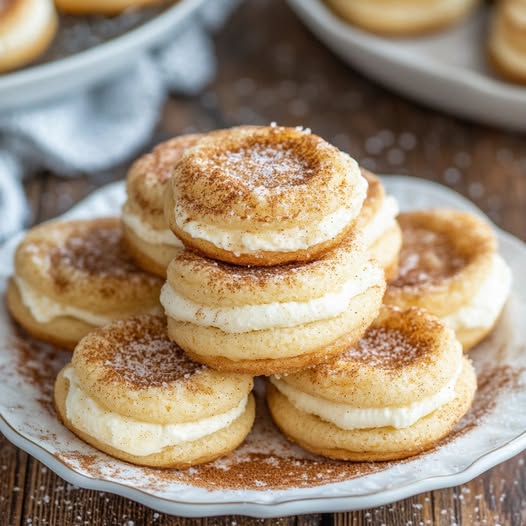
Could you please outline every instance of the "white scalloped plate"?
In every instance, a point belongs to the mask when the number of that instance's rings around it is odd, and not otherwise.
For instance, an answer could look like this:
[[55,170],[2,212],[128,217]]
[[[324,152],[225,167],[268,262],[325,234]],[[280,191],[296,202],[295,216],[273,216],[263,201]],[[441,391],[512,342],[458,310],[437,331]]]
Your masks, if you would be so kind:
[[[242,447],[228,458],[184,472],[147,469],[130,465],[111,458],[85,444],[64,428],[56,419],[51,401],[51,392],[54,375],[70,355],[37,344],[19,331],[8,317],[4,307],[0,305],[0,430],[12,442],[38,459],[64,479],[79,486],[119,494],[161,511],[184,516],[208,516],[224,514],[242,514],[260,517],[272,517],[290,514],[352,510],[377,506],[426,491],[461,484],[526,449],[526,412],[518,409],[526,407],[526,284],[522,275],[526,264],[526,246],[521,242],[497,228],[501,252],[512,268],[515,279],[512,296],[493,335],[471,353],[478,373],[480,386],[473,409],[463,420],[450,437],[433,450],[410,460],[380,464],[358,464],[329,462],[304,453],[298,448],[289,444],[268,421],[264,405],[260,403],[258,423]],[[443,206],[481,213],[475,206],[454,192],[436,184],[414,178],[389,176],[384,178],[388,191],[396,196],[404,209]],[[124,184],[118,183],[101,189],[75,207],[66,217],[91,217],[117,213],[124,198]],[[20,234],[0,248],[0,293],[4,290],[7,276],[12,272],[11,258]]]
[[290,6],[317,37],[345,61],[379,82],[416,100],[440,109],[481,122],[526,131],[526,88],[502,81],[489,70],[485,56],[488,8],[483,7],[461,24],[451,29],[426,37],[404,39],[382,38],[363,31],[346,23],[332,12],[321,0],[287,0]]
[[205,0],[180,0],[174,5],[166,9],[163,13],[119,36],[81,52],[43,64],[30,66],[10,73],[0,74],[0,110],[12,109],[19,106],[23,107],[65,94],[69,94],[86,89],[90,86],[107,78],[118,74],[137,58],[138,54],[160,42],[180,26],[203,4]]

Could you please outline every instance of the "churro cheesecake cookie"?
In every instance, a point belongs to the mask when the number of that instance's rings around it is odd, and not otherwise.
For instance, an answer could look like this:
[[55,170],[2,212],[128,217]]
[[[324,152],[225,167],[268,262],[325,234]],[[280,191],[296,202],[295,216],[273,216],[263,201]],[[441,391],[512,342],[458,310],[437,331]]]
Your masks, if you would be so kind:
[[495,4],[491,26],[489,44],[489,53],[492,64],[497,72],[508,79],[526,85],[526,0],[503,0]]
[[484,221],[468,213],[450,210],[437,209],[433,210],[402,213],[397,217],[403,233],[403,244],[400,256],[399,276],[387,287],[384,302],[402,307],[419,306],[438,316],[455,331],[458,338],[466,350],[477,344],[492,330],[509,295],[511,284],[511,271],[497,251],[497,242],[491,226]]
[[0,73],[22,66],[34,60],[46,50],[56,34],[58,23],[54,5],[52,0],[0,0]]
[[122,216],[124,239],[130,253],[138,265],[148,271],[165,277],[168,264],[173,257],[183,248],[183,244],[172,232],[169,228],[164,217],[164,200],[168,182],[173,173],[175,166],[185,151],[196,144],[202,136],[197,134],[191,134],[174,138],[160,144],[151,152],[138,159],[132,166],[128,173],[126,182],[127,198],[122,210]]
[[251,392],[253,381],[251,376],[221,373],[192,362],[179,347],[168,339],[164,317],[142,316],[118,321],[94,331],[80,341],[74,352],[72,360],[59,374],[55,386],[55,403],[59,417],[72,432],[91,445],[115,457],[139,465],[169,468],[183,468],[215,459],[235,449],[250,431],[255,415],[255,403]]
[[356,230],[360,231],[371,255],[384,269],[387,281],[395,278],[398,271],[398,260],[402,242],[401,231],[396,218],[399,211],[398,203],[395,197],[387,194],[379,178],[366,170],[362,169],[362,173],[368,183],[368,188],[366,198],[356,224]]
[[250,373],[256,375],[295,370],[324,361],[331,355],[342,351],[358,339],[377,315],[385,289],[384,271],[369,259],[366,250],[354,236],[349,235],[340,245],[317,260],[302,264],[292,264],[273,267],[243,267],[216,261],[187,252],[175,257],[168,267],[167,282],[162,288],[161,301],[168,318],[168,334],[195,360],[220,370]]
[[367,185],[356,162],[349,156],[307,130],[272,126],[243,126],[211,133],[185,154],[177,166],[167,192],[165,215],[171,229],[188,247],[204,256],[236,264],[267,266],[315,259],[341,242],[351,229],[365,199]]
[[54,0],[57,8],[66,13],[70,13],[76,15],[115,15],[124,11],[134,9],[145,7],[162,3],[165,0]]
[[274,421],[288,438],[311,452],[336,459],[359,461],[379,461],[405,458],[431,448],[450,431],[471,406],[476,388],[476,378],[471,362],[463,356],[462,349],[453,332],[437,318],[417,308],[401,311],[395,308],[386,307],[357,344],[327,363],[293,374],[270,377],[267,386],[267,400]]
[[349,22],[372,32],[390,36],[407,36],[436,31],[448,26],[462,19],[478,4],[480,0],[427,0],[423,2],[419,0],[326,0],[327,4],[340,16]]
[[120,319],[139,314],[162,312],[158,301],[163,280],[137,268],[122,246],[122,233],[119,220],[115,218],[101,218],[97,219],[45,223],[30,230],[17,248],[15,256],[14,274],[8,283],[7,304],[12,315],[31,335],[54,344],[73,349],[79,340],[95,327]]

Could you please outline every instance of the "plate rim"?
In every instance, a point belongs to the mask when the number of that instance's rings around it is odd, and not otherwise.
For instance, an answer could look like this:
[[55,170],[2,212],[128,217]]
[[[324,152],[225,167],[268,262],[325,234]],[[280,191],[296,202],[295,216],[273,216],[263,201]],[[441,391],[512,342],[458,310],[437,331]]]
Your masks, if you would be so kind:
[[[42,64],[30,65],[14,71],[5,73],[0,75],[0,93],[26,88],[28,85],[55,80],[67,76],[72,76],[95,66],[99,63],[109,61],[113,62],[126,55],[130,55],[129,63],[135,60],[131,52],[152,46],[168,32],[205,4],[206,0],[177,0],[175,4],[171,6],[163,13],[118,36],[77,53]],[[34,104],[38,101],[57,96],[60,90],[53,95],[32,98],[29,104]],[[83,86],[88,87],[103,78],[104,74],[98,74]],[[12,107],[19,107],[24,104],[19,100]],[[3,111],[11,109],[10,105],[6,104]],[[68,91],[65,86],[62,91]]]
[[[19,432],[9,423],[4,414],[0,411],[0,430],[9,441],[41,462],[66,481],[80,487],[101,491],[107,491],[131,499],[161,512],[188,517],[204,517],[216,515],[239,514],[262,518],[269,518],[294,514],[351,511],[383,505],[428,491],[450,487],[465,483],[498,464],[507,460],[526,449],[526,430],[502,444],[487,451],[457,473],[431,476],[390,488],[359,495],[338,495],[283,498],[279,496],[269,502],[251,502],[248,498],[223,502],[220,498],[210,502],[200,502],[178,501],[171,498],[157,496],[140,489],[122,483],[89,476],[76,471],[59,458],[57,454]],[[427,188],[453,198],[464,206],[483,215],[479,208],[463,196],[445,186],[433,181],[407,176],[390,175],[384,178],[386,185],[408,183]],[[526,257],[526,244],[518,238],[491,223],[496,230],[498,237],[510,243]],[[121,181],[104,186],[96,191],[110,192],[119,189],[125,183]],[[59,218],[70,213],[93,197],[93,193],[87,196]],[[1,245],[3,246],[22,234],[18,233]],[[221,494],[220,490],[210,492],[211,496]],[[324,485],[317,488],[323,493]],[[202,513],[204,507],[206,512]]]
[[[447,113],[488,124],[525,131],[526,125],[519,119],[509,123],[509,108],[514,107],[526,107],[526,88],[489,75],[436,60],[430,60],[423,55],[400,51],[396,45],[397,39],[384,38],[356,27],[337,16],[320,0],[287,0],[288,4],[309,30],[328,48],[346,62],[351,64],[359,71],[383,85],[407,97],[416,99],[428,106],[438,108]],[[451,89],[459,93],[470,91],[472,96],[483,97],[508,106],[507,118],[496,118],[496,114],[486,115],[481,112],[476,112],[471,108],[460,109],[458,105],[441,102],[416,88],[401,87],[397,81],[387,82],[360,65],[349,52],[342,51],[342,47],[336,41],[345,43],[355,49],[368,54],[371,58],[386,61],[395,66],[417,74],[422,78],[447,84]],[[397,40],[406,43],[412,41],[418,42],[418,38]],[[434,37],[423,35],[420,39]]]

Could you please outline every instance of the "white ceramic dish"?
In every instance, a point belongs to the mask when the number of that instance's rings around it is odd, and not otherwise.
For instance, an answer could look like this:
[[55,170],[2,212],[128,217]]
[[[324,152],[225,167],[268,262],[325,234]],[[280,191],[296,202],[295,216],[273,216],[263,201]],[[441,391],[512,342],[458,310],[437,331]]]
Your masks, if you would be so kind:
[[[83,443],[63,427],[56,419],[51,401],[52,384],[56,372],[70,358],[69,354],[38,345],[18,331],[7,315],[4,306],[0,304],[0,430],[9,440],[41,461],[63,478],[79,486],[123,495],[160,511],[187,516],[208,516],[224,514],[241,514],[259,517],[269,517],[303,513],[344,511],[377,506],[425,491],[456,485],[465,482],[526,448],[526,412],[516,409],[526,406],[526,355],[523,351],[526,341],[526,283],[523,274],[526,258],[525,244],[497,229],[502,254],[511,265],[515,279],[512,296],[494,334],[472,354],[479,377],[479,389],[473,409],[457,427],[452,436],[432,451],[407,461],[378,464],[350,464],[329,462],[309,455],[287,442],[269,422],[262,403],[258,409],[258,423],[243,446],[231,456],[203,467],[193,468],[187,472],[155,470],[137,467],[112,459]],[[460,195],[433,183],[406,177],[385,177],[388,190],[399,198],[403,209],[442,206],[482,213]],[[66,217],[90,217],[117,213],[124,197],[123,183],[118,183],[99,190],[68,213]],[[4,291],[7,276],[12,272],[11,259],[20,235],[0,248],[0,294]]]
[[39,65],[30,66],[15,72],[0,75],[0,111],[20,106],[25,106],[84,89],[110,76],[117,75],[136,58],[138,54],[160,42],[185,21],[203,4],[205,0],[180,0],[159,15],[120,36],[68,57]]
[[485,49],[486,28],[489,9],[483,8],[457,27],[426,37],[403,39],[382,38],[363,31],[348,24],[338,17],[320,0],[288,0],[289,4],[316,36],[345,61],[379,82],[416,100],[451,113],[485,123],[526,131],[526,87],[517,86],[500,80],[492,74],[486,64]]

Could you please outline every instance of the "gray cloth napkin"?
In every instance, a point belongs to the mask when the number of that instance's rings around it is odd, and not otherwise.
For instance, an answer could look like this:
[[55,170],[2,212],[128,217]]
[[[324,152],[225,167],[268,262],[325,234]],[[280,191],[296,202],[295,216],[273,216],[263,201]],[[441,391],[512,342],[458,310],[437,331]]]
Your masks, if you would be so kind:
[[38,169],[46,168],[66,177],[106,170],[131,158],[150,138],[158,119],[163,102],[168,91],[195,96],[214,78],[216,67],[211,34],[222,25],[239,0],[215,0],[205,4],[183,31],[176,32],[167,42],[151,52],[145,53],[121,76],[81,94],[57,100],[43,106],[0,113],[0,241],[22,227],[26,218],[27,207],[21,184],[22,178]]

